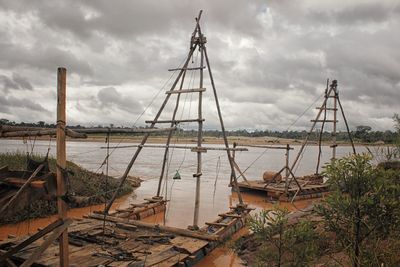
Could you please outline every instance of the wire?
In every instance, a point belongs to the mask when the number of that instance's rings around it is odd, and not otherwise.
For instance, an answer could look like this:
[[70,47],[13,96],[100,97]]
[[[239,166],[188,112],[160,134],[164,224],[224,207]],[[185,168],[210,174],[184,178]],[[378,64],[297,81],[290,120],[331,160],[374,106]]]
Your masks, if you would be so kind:
[[[297,118],[287,127],[285,131],[288,131],[292,126],[296,124],[299,120],[311,107],[315,105],[315,103],[325,94],[323,93],[314,100]],[[270,148],[266,148],[256,159],[252,161],[248,167],[243,171],[242,172],[243,174],[257,162],[269,149]],[[278,137],[274,139],[273,142],[277,141],[280,138]],[[242,175],[240,174],[237,178],[237,179],[241,177]]]

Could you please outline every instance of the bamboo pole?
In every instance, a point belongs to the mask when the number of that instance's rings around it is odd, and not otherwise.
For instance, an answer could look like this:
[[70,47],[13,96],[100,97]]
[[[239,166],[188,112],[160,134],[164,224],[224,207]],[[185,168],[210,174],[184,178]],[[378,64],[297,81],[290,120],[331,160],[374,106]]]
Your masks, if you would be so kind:
[[[207,233],[198,232],[169,226],[157,225],[140,221],[114,217],[112,216],[106,216],[106,220],[111,222],[118,223],[123,223],[130,224],[135,226],[140,227],[156,230],[189,237],[210,241],[218,241],[219,237],[215,235],[211,235]],[[92,214],[88,217],[94,219],[103,220],[103,216],[99,214]]]
[[[117,197],[119,192],[123,185],[133,165],[140,153],[149,136],[150,136],[150,133],[146,133],[143,138],[140,144],[140,145],[133,156],[120,180],[118,187],[114,193],[111,199],[107,205],[105,209],[105,213],[108,213],[113,203]],[[154,128],[156,122],[160,116],[166,105],[171,95],[172,94],[167,94],[162,105],[159,110],[150,126],[150,128]],[[194,51],[197,47],[195,45],[190,51],[186,61],[184,64],[183,68],[186,68]],[[171,87],[172,91],[176,86],[180,78],[183,74],[184,70],[182,69],[178,75],[175,81]]]
[[336,138],[337,140],[336,134],[337,136],[336,130],[337,132],[337,99],[338,95],[337,86],[337,80],[333,80],[331,85],[334,89],[333,88],[334,98],[333,104],[334,111],[333,109],[334,114],[333,123],[332,142],[332,157],[331,162],[335,161],[336,157],[336,151],[337,143]]
[[233,179],[234,183],[234,187],[238,195],[240,205],[243,205],[243,200],[238,185],[236,176],[233,162],[230,151],[228,150],[229,146],[227,138],[221,111],[220,109],[219,102],[216,90],[215,84],[213,78],[207,53],[206,47],[204,47],[204,53],[206,61],[206,63],[212,86],[215,100],[219,118],[225,146],[227,149],[227,154],[229,162],[231,169],[231,176]]
[[[320,108],[315,120],[313,120],[313,122],[312,126],[305,139],[293,163],[292,164],[290,169],[293,170],[297,163],[305,147],[308,142],[308,140],[316,125],[316,124],[320,117],[322,113],[324,105],[325,107],[327,100],[326,98]],[[329,95],[332,89],[331,87],[328,92],[328,96]]]
[[[66,146],[65,142],[66,110],[66,68],[58,68],[57,83],[57,200],[58,216],[60,220],[66,220],[67,216],[67,205],[61,197],[65,194],[64,174],[62,170],[66,168]],[[59,252],[60,262],[60,266],[65,267],[69,266],[68,236],[68,230],[66,226],[61,234],[59,244],[60,254]]]
[[[161,171],[156,196],[160,198],[161,188],[162,182],[165,171],[165,169],[168,159],[169,147],[172,136],[172,132],[169,132],[166,142],[163,159]],[[170,126],[173,127],[176,116],[178,110],[180,99],[181,94],[179,92],[176,99],[176,101],[175,106],[172,117]],[[181,81],[180,86],[178,92],[182,90],[184,81],[186,74],[186,69],[183,69],[183,72]]]
[[[200,193],[202,166],[202,154],[201,149],[197,149],[197,173],[195,177],[196,179],[195,205],[193,221],[193,228],[198,228],[199,209],[200,203]],[[202,92],[199,92],[198,113],[198,130],[197,143],[197,147],[202,148],[203,129],[202,106]],[[202,35],[199,27],[198,26],[199,32],[199,43],[200,41],[199,47],[201,56],[200,59],[200,76],[199,87],[202,88],[203,86],[203,76],[204,56],[204,52],[203,50],[204,44],[202,41]],[[197,20],[197,25],[199,22],[200,16]]]

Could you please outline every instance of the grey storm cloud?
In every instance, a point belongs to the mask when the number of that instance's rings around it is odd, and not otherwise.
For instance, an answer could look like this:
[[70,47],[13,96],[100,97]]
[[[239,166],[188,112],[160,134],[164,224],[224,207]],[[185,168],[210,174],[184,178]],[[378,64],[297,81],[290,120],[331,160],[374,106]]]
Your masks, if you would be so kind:
[[105,87],[107,88],[102,88],[97,94],[97,98],[99,105],[101,109],[121,109],[130,112],[137,112],[142,110],[141,104],[137,101],[129,96],[125,96],[121,94],[113,87]]
[[5,75],[0,75],[0,84],[2,84],[1,90],[2,89],[4,93],[8,93],[11,90],[33,90],[33,88],[29,81],[26,78],[15,73],[13,73],[11,78]]
[[[20,120],[24,120],[24,113],[16,112],[15,100],[30,94],[31,107],[26,106],[48,118],[47,112],[54,112],[54,99],[43,99],[37,107],[34,103],[45,93],[52,92],[55,85],[55,70],[60,65],[68,68],[68,92],[71,103],[71,120],[80,124],[111,123],[117,122],[128,125],[140,115],[149,102],[154,104],[146,110],[148,118],[155,114],[163,98],[159,93],[160,88],[167,90],[171,83],[167,69],[179,66],[187,53],[195,16],[203,9],[202,27],[207,39],[208,52],[227,129],[286,129],[324,90],[327,78],[338,80],[342,103],[350,115],[348,119],[352,127],[357,126],[361,115],[363,124],[369,124],[375,129],[391,129],[393,113],[399,113],[400,85],[400,4],[397,0],[312,1],[273,0],[237,1],[180,1],[176,0],[124,1],[90,0],[86,1],[0,0],[0,92],[6,96],[1,98],[0,117],[12,113]],[[297,129],[305,129],[314,113],[308,111],[298,122]],[[213,127],[218,124],[216,115],[207,109],[204,113],[212,119],[206,121]],[[184,86],[196,86],[198,76],[187,76],[193,82]],[[196,62],[198,56],[194,55],[192,60]],[[207,80],[204,86],[211,88]],[[120,112],[128,116],[116,116]]]

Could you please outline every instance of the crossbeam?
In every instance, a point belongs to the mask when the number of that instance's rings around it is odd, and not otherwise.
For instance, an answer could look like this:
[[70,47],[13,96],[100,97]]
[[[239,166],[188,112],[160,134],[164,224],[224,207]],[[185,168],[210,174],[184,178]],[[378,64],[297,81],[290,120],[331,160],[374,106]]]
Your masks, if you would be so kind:
[[158,121],[151,120],[147,120],[144,122],[149,123],[173,123],[175,124],[189,122],[194,122],[205,121],[205,119],[184,119],[182,120],[156,120]]
[[[191,146],[167,145],[169,146],[163,145],[155,145],[150,144],[146,145],[135,145],[119,146],[109,147],[110,149],[125,148],[139,147],[156,148],[165,148],[184,149],[188,149],[192,150],[201,149],[207,150],[226,151],[226,150],[233,151],[248,151],[248,149],[246,148],[235,148],[215,147],[203,147]],[[108,147],[101,147],[101,149],[105,149]]]
[[173,94],[190,93],[202,92],[206,91],[206,88],[197,88],[193,89],[188,89],[174,90],[166,91],[166,94]]
[[198,70],[205,69],[205,66],[201,67],[192,67],[182,68],[178,68],[168,69],[168,71],[172,71],[183,70]]
[[338,120],[322,120],[318,119],[320,120],[311,120],[311,122],[333,122],[331,123],[335,122],[338,122]]
[[[275,149],[287,150],[288,148],[285,146],[275,146],[259,145],[251,145],[241,144],[237,144],[237,146],[248,147],[262,148]],[[293,147],[289,147],[289,150],[293,150],[294,149]]]

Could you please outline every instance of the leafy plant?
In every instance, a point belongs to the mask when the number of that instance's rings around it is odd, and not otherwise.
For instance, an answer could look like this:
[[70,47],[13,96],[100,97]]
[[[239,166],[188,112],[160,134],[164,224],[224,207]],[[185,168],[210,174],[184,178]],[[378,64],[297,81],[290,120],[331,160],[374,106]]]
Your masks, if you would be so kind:
[[[324,221],[326,229],[335,233],[338,242],[343,249],[346,250],[354,266],[360,266],[369,262],[371,251],[366,248],[382,239],[386,239],[395,229],[399,222],[399,193],[398,186],[392,180],[388,178],[384,170],[375,167],[370,163],[371,159],[370,155],[364,154],[362,155],[354,155],[340,159],[326,166],[325,175],[330,183],[332,192],[317,208],[317,212],[324,217]],[[381,262],[376,262],[378,266]]]
[[276,207],[271,210],[264,210],[249,219],[249,227],[254,233],[259,241],[261,241],[262,247],[258,255],[257,265],[262,266],[308,266],[310,262],[314,259],[318,251],[318,246],[316,242],[318,237],[311,223],[307,221],[302,221],[293,225],[289,224],[288,219],[289,211],[284,208]]

